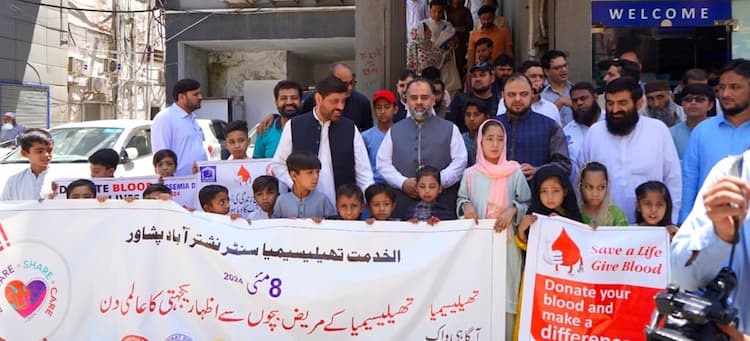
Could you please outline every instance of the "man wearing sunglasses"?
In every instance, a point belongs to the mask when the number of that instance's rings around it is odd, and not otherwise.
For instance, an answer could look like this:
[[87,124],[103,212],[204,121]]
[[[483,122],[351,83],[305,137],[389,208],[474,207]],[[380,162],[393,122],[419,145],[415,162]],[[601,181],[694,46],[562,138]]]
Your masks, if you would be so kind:
[[676,147],[680,160],[684,159],[683,158],[684,151],[687,146],[691,132],[697,125],[708,117],[708,113],[714,106],[715,97],[711,88],[705,84],[689,84],[682,91],[681,104],[686,116],[686,120],[671,127],[670,131]]

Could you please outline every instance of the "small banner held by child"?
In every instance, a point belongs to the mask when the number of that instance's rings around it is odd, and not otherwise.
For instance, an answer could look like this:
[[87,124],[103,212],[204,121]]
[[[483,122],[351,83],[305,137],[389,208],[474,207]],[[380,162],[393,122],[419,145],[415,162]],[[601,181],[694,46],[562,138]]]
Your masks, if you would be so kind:
[[325,220],[318,225],[309,220],[258,220],[249,225],[244,220],[200,212],[190,212],[170,202],[158,200],[139,200],[129,203],[118,200],[51,200],[43,201],[0,202],[0,292],[0,340],[326,340],[501,340],[504,332],[506,234],[492,231],[493,220],[482,220],[478,226],[471,220],[441,222],[432,227],[401,222],[362,222]]
[[[95,197],[105,197],[109,199],[123,199],[127,197],[133,197],[137,199],[142,199],[143,192],[147,187],[153,183],[158,183],[159,178],[156,176],[147,176],[143,177],[126,177],[104,178],[96,178],[90,179],[96,186]],[[66,195],[69,183],[79,179],[67,178],[55,179],[54,183],[58,185],[55,195],[55,199],[66,199]]]
[[595,231],[587,226],[559,217],[538,216],[538,220],[530,227],[523,291],[520,330],[520,340],[645,340],[644,327],[648,324],[655,307],[654,296],[667,286],[669,277],[669,237],[664,227],[598,227]]
[[203,210],[198,199],[198,192],[204,187],[210,185],[221,185],[228,189],[230,209],[230,214],[240,214],[246,218],[259,208],[254,199],[252,188],[252,184],[256,177],[270,174],[269,170],[270,164],[270,159],[250,159],[246,160],[203,161],[197,163],[199,171],[197,181],[197,186],[195,197],[196,209]]
[[172,200],[184,207],[189,208],[196,208],[199,206],[196,201],[197,195],[196,175],[188,175],[186,176],[167,177],[163,179],[163,184],[172,191]]

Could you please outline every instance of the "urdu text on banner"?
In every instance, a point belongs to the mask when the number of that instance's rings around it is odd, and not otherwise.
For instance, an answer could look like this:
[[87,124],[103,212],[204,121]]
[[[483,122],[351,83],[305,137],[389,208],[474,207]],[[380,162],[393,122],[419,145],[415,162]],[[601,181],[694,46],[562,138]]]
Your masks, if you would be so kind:
[[291,220],[231,221],[229,217],[188,211],[171,202],[145,200],[129,203],[111,200],[101,203],[91,200],[50,200],[42,202],[26,201],[0,203],[0,307],[0,340],[120,340],[125,339],[178,340],[442,340],[453,335],[466,335],[474,339],[502,340],[504,334],[505,264],[506,235],[493,232],[492,221],[482,221],[477,228],[471,220],[443,222],[434,227],[398,222],[378,222],[369,226],[363,222]]
[[644,328],[649,322],[655,307],[654,296],[667,286],[669,277],[669,238],[665,228],[636,226],[624,227],[598,227],[595,231],[588,226],[560,217],[538,216],[538,220],[530,227],[524,281],[520,329],[520,340],[568,340],[626,341],[645,340]]

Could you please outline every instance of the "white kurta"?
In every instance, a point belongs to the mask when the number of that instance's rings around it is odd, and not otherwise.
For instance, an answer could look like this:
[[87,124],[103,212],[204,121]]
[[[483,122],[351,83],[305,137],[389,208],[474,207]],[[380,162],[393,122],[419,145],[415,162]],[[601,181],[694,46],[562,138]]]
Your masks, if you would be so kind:
[[612,135],[607,129],[605,121],[599,121],[590,128],[581,147],[581,151],[578,157],[578,169],[590,161],[597,161],[603,163],[608,169],[613,202],[622,208],[630,224],[635,223],[635,211],[636,203],[635,188],[644,182],[653,180],[663,182],[669,190],[673,201],[672,222],[676,222],[681,202],[681,169],[679,158],[668,128],[663,122],[641,115],[635,128],[630,134],[623,136]]
[[[325,194],[332,204],[336,204],[335,187],[332,160],[328,131],[331,121],[327,121],[321,124],[321,132],[318,156],[321,163],[321,168],[318,183],[316,190]],[[284,127],[279,144],[272,160],[271,167],[274,175],[281,182],[291,188],[293,184],[286,165],[286,159],[293,151],[291,126],[292,122],[290,119]],[[353,143],[356,178],[357,184],[363,191],[373,183],[373,175],[368,156],[367,150],[359,132],[355,126]],[[320,123],[320,120],[316,113],[316,108],[313,108],[313,114]]]
[[0,195],[0,200],[29,200],[46,199],[47,195],[51,193],[51,180],[46,176],[48,171],[43,171],[37,176],[34,175],[29,167],[20,172],[10,176],[7,180],[1,196]]

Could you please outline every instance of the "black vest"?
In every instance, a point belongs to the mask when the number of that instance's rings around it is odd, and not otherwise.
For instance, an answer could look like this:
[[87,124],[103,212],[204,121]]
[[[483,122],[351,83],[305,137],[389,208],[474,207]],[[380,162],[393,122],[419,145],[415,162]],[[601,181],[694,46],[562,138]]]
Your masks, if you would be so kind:
[[[355,126],[352,120],[342,116],[338,121],[331,121],[328,131],[329,144],[331,153],[334,182],[336,188],[343,184],[356,184],[356,178],[354,152],[354,134]],[[320,144],[322,127],[320,123],[314,116],[312,112],[308,112],[291,119],[292,147],[292,152],[305,151],[318,155]]]

